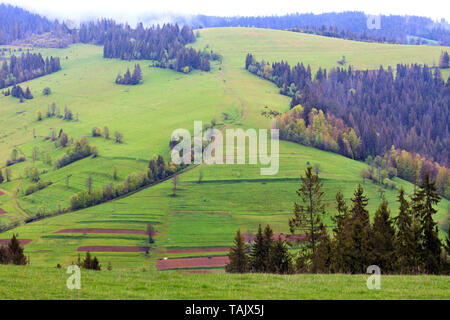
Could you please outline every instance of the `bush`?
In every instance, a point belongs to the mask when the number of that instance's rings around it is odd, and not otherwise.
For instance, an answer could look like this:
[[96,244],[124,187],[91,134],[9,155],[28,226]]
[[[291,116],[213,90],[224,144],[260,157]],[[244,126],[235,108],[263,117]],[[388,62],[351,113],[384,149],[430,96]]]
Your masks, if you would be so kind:
[[45,87],[43,90],[43,95],[47,96],[51,94],[51,89],[49,87]]

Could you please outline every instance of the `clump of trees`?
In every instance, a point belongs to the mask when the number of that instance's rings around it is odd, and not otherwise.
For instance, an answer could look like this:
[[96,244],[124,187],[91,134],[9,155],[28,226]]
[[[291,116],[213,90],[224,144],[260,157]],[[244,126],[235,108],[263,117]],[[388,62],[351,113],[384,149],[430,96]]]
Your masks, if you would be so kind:
[[95,158],[98,154],[98,150],[96,146],[90,145],[86,137],[82,138],[74,141],[74,142],[69,148],[66,153],[56,160],[54,165],[58,169],[67,165],[73,162],[87,157],[93,155]]
[[33,99],[33,95],[32,95],[30,90],[28,86],[25,91],[18,85],[14,85],[11,89],[10,93],[11,95],[12,96],[18,98],[22,101],[24,100],[22,99]]
[[268,224],[263,231],[260,224],[254,240],[251,245],[247,246],[243,236],[239,229],[235,237],[234,246],[230,249],[229,256],[229,263],[225,268],[226,272],[233,273],[244,273],[248,272],[259,273],[267,273],[288,274],[294,272],[292,261],[292,256],[289,252],[287,242],[280,237],[275,241],[273,231]]
[[397,176],[414,184],[418,185],[423,182],[425,175],[429,175],[430,179],[435,181],[436,186],[438,193],[448,199],[450,198],[450,170],[436,162],[431,161],[420,155],[403,150],[396,149],[392,146],[390,150],[385,153],[383,157],[377,155],[375,158],[368,156],[365,163],[369,164],[369,168],[361,170],[361,177],[364,179],[368,178],[379,184],[384,184],[388,187],[395,188],[395,184],[391,179]]
[[[336,195],[336,204],[337,214],[333,217],[334,227],[329,233],[322,220],[326,213],[323,197],[322,184],[317,174],[312,173],[312,168],[308,167],[305,172],[305,176],[301,178],[301,185],[297,193],[301,201],[294,204],[293,215],[289,222],[291,233],[300,232],[304,234],[302,242],[298,242],[298,254],[292,256],[282,248],[286,246],[281,239],[278,240],[275,263],[271,265],[267,253],[267,247],[271,234],[267,227],[263,235],[260,226],[249,256],[239,231],[236,237],[234,246],[230,252],[230,263],[225,270],[229,272],[258,272],[289,273],[288,269],[300,273],[365,273],[368,265],[378,265],[384,274],[450,274],[450,234],[443,244],[439,237],[437,224],[433,218],[437,211],[435,207],[440,200],[435,184],[427,174],[421,184],[408,201],[403,189],[399,190],[398,201],[400,205],[398,216],[392,217],[387,201],[383,198],[376,212],[372,223],[367,209],[368,199],[360,185],[355,191],[349,206],[340,190]],[[274,265],[280,267],[274,269]]]
[[89,270],[94,270],[99,271],[101,270],[101,266],[97,257],[93,257],[92,259],[90,252],[88,250],[85,257],[82,261],[79,255],[78,257],[78,261],[77,265],[81,268],[83,268]]
[[116,84],[127,85],[135,85],[139,84],[142,80],[142,72],[139,64],[136,64],[132,74],[131,74],[129,69],[128,68],[123,77],[121,76],[123,75],[119,74],[118,75],[115,81]]
[[7,159],[6,164],[7,167],[13,165],[17,163],[23,162],[26,160],[25,156],[19,156],[19,152],[18,150],[14,148],[12,151],[9,159]]
[[147,170],[128,175],[124,181],[114,184],[105,184],[102,189],[91,188],[87,191],[81,191],[70,198],[70,206],[72,210],[76,210],[96,205],[108,201],[135,191],[143,187],[170,177],[179,170],[183,168],[183,166],[177,166],[172,163],[166,163],[161,155],[159,155],[156,160],[151,159]]
[[[70,121],[74,120],[74,116],[72,111],[71,110],[71,109],[66,106],[65,107],[63,113],[61,113],[61,111],[59,107],[58,108],[54,102],[52,104],[47,107],[47,110],[45,116],[48,118],[56,117],[60,119]],[[42,111],[38,110],[39,115],[38,116],[37,115],[38,121],[42,120]],[[78,114],[77,117],[78,119]]]
[[323,111],[312,108],[307,116],[304,114],[306,111],[302,106],[298,105],[289,112],[276,116],[273,121],[274,126],[280,130],[280,138],[286,140],[296,142],[304,145],[311,146],[324,150],[330,151],[341,154],[350,158],[355,159],[359,158],[359,149],[361,144],[361,140],[357,135],[353,129],[345,125],[342,119],[339,119],[330,114],[325,115]]
[[16,84],[26,81],[48,74],[61,70],[60,61],[58,57],[52,57],[44,59],[40,53],[34,53],[26,52],[28,53],[23,53],[18,57],[11,55],[9,63],[5,60],[4,60],[0,69],[0,89],[13,85],[13,89],[11,91],[11,95],[18,98],[22,96],[26,99],[31,99],[32,97],[29,89],[25,92],[18,86]]
[[36,192],[45,188],[53,184],[53,182],[51,181],[43,182],[45,181],[40,180],[35,183],[29,186],[25,189],[24,193],[26,196]]
[[23,248],[18,240],[14,234],[9,242],[7,246],[0,246],[0,264],[27,265],[27,259],[23,252]]
[[146,59],[154,61],[153,66],[157,67],[174,69],[174,70],[187,73],[194,69],[206,71],[210,71],[210,57],[219,59],[219,56],[206,52],[185,47],[186,44],[195,42],[195,37],[191,28],[187,26],[183,26],[181,30],[177,24],[164,24],[161,28],[160,26],[145,28],[140,23],[136,29],[126,28],[117,24],[113,21],[101,21],[96,24],[82,25],[80,28],[81,42],[95,42],[104,44],[104,58],[118,58],[126,60],[137,59]]

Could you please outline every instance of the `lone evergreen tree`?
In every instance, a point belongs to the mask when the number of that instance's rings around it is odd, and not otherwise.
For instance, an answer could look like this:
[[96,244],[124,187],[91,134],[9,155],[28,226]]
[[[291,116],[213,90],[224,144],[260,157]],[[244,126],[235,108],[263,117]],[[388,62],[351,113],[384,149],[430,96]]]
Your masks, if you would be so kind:
[[239,229],[236,234],[234,242],[234,246],[230,250],[229,255],[229,263],[225,267],[225,271],[231,273],[243,273],[248,272],[249,268],[248,257],[246,251],[245,242],[243,237]]
[[306,234],[306,237],[309,244],[308,247],[314,255],[316,245],[317,237],[316,235],[321,222],[321,217],[325,212],[325,208],[322,200],[323,192],[321,191],[322,185],[317,174],[316,176],[312,172],[312,167],[309,165],[305,171],[305,177],[301,176],[301,185],[297,193],[303,204],[298,204],[294,201],[294,217],[289,220],[290,231],[293,235],[298,230]]
[[8,250],[9,262],[16,265],[26,265],[27,261],[26,257],[23,252],[23,249],[20,244],[15,235],[13,235],[7,247]]

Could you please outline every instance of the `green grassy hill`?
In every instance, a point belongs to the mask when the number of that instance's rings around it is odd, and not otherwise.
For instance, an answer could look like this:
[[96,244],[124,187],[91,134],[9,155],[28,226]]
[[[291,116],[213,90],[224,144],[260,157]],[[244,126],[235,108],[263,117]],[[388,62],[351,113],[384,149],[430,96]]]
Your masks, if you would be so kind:
[[[94,188],[113,181],[113,167],[118,167],[119,180],[146,167],[149,159],[160,153],[168,160],[170,132],[178,128],[193,129],[194,119],[209,123],[214,117],[220,126],[231,128],[270,128],[270,121],[259,114],[265,106],[281,111],[289,110],[289,99],[279,94],[276,86],[251,74],[244,69],[245,55],[250,52],[267,61],[285,60],[292,64],[299,62],[312,65],[313,71],[319,67],[332,68],[344,54],[348,63],[359,69],[373,69],[379,67],[414,62],[431,64],[438,59],[443,47],[393,45],[357,42],[282,31],[241,28],[202,29],[194,47],[201,49],[207,46],[223,56],[223,63],[213,63],[211,73],[195,72],[187,75],[168,70],[149,68],[150,61],[138,61],[143,71],[143,84],[136,86],[119,86],[114,83],[115,77],[136,63],[102,58],[102,48],[90,45],[75,45],[65,49],[38,50],[44,55],[61,56],[62,71],[24,83],[22,87],[30,86],[35,98],[20,104],[16,98],[0,96],[0,164],[3,165],[14,147],[27,156],[27,161],[12,166],[13,181],[0,186],[7,193],[0,197],[0,206],[8,213],[0,216],[0,223],[20,222],[40,210],[55,211],[59,206],[67,207],[70,195],[86,188],[86,180],[89,175],[93,176]],[[280,141],[280,170],[276,176],[260,176],[259,165],[203,165],[180,176],[177,196],[172,198],[172,183],[168,181],[146,189],[130,196],[97,206],[31,223],[0,235],[5,239],[18,232],[20,239],[32,239],[24,248],[33,265],[52,267],[59,263],[65,266],[76,260],[78,246],[147,246],[146,237],[141,235],[110,234],[54,233],[62,229],[75,228],[111,228],[145,230],[147,224],[154,224],[158,233],[149,255],[144,252],[130,253],[95,253],[103,264],[111,263],[114,268],[155,268],[156,258],[201,255],[205,254],[171,254],[166,250],[175,248],[230,247],[236,229],[255,231],[258,223],[270,223],[276,232],[287,232],[300,175],[308,163],[320,165],[329,215],[334,213],[334,195],[340,188],[348,200],[359,182],[363,183],[359,175],[365,164],[331,153]],[[108,126],[111,134],[116,130],[124,134],[124,144],[116,144],[110,140],[89,137],[89,141],[99,148],[99,157],[85,159],[58,170],[43,163],[48,153],[53,161],[65,151],[42,139],[50,134],[51,128],[62,129],[72,138],[88,137],[95,126]],[[55,182],[52,186],[25,197],[21,191],[28,183],[24,177],[24,170],[32,164],[31,153],[36,146],[40,151],[35,165],[41,170],[48,170],[40,179]],[[45,111],[53,101],[62,111],[66,105],[80,120],[69,122],[53,118],[36,121],[36,110]],[[373,214],[380,200],[378,186],[367,181],[363,185],[370,199],[369,208]],[[397,215],[396,190],[384,190],[393,215]],[[449,206],[447,199],[439,204],[438,221],[443,222]],[[410,193],[414,189],[410,183],[395,178],[396,183]],[[42,88],[49,86],[53,93],[47,97],[42,95]],[[67,174],[72,174],[69,188],[65,184]],[[204,177],[202,183],[197,182],[201,170]],[[230,117],[225,121],[222,113],[227,113]],[[2,267],[0,273],[10,272]],[[210,255],[226,254],[217,252]],[[330,216],[325,221],[331,223]]]

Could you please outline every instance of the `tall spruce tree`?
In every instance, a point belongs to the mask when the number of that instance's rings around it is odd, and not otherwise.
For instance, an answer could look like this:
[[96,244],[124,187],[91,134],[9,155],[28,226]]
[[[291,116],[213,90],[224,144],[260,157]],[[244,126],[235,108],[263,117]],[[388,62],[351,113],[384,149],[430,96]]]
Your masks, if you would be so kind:
[[379,266],[384,273],[391,272],[393,271],[395,264],[395,248],[394,244],[395,240],[395,232],[390,215],[390,212],[385,198],[383,197],[382,201],[379,206],[375,214],[371,236],[373,252],[372,259],[372,263]]
[[363,188],[359,184],[354,193],[354,197],[351,199],[352,203],[350,222],[349,229],[349,235],[344,247],[344,255],[346,258],[345,268],[350,272],[355,273],[365,273],[366,269],[369,265],[371,260],[371,248],[369,234],[370,236],[370,227],[369,212],[365,209],[368,203],[368,199],[364,194]]
[[260,272],[267,272],[266,267],[267,261],[269,254],[269,248],[267,248],[266,242],[263,234],[261,225],[259,225],[257,233],[255,239],[254,243],[253,243],[250,255],[250,271],[259,273]]
[[313,174],[311,165],[305,171],[305,177],[300,176],[301,185],[297,192],[298,197],[301,199],[301,204],[294,202],[294,210],[293,208],[294,217],[289,220],[290,231],[293,234],[298,231],[302,233],[306,234],[306,240],[309,244],[308,246],[312,254],[314,254],[317,240],[317,234],[321,222],[321,218],[325,213],[325,206],[322,200],[323,193],[321,189],[322,185],[318,176],[318,175]]
[[303,272],[315,271],[312,261],[315,254],[321,232],[320,228],[322,223],[321,218],[325,213],[325,206],[322,199],[324,193],[322,191],[322,183],[320,180],[318,175],[313,173],[311,165],[305,171],[305,177],[301,176],[301,185],[297,193],[298,196],[301,200],[301,204],[294,202],[294,217],[289,220],[289,224],[291,233],[294,234],[298,232],[305,235],[305,243],[302,244],[298,259],[297,260],[297,268]]
[[234,246],[230,250],[228,255],[229,259],[229,263],[225,267],[225,271],[231,273],[244,273],[249,271],[249,259],[246,252],[245,242],[243,237],[241,234],[240,230],[238,230],[235,237],[234,242]]
[[437,192],[435,181],[431,181],[429,174],[426,174],[420,187],[414,194],[412,198],[412,208],[414,213],[419,220],[421,224],[422,261],[422,265],[426,272],[434,274],[440,273],[443,266],[443,262],[441,258],[441,250],[442,244],[438,234],[438,229],[437,224],[433,219],[433,215],[437,213],[437,210],[433,207],[438,204],[441,199]]
[[417,269],[417,263],[420,259],[420,245],[419,241],[420,235],[420,231],[417,227],[417,225],[414,221],[409,203],[406,199],[404,190],[402,187],[399,192],[398,200],[399,204],[399,215],[396,217],[395,222],[397,229],[395,240],[395,246],[397,258],[397,269],[402,273],[410,273]]
[[343,194],[341,190],[339,190],[336,195],[336,205],[337,213],[332,219],[334,223],[333,234],[334,234],[334,238],[332,242],[332,259],[330,268],[332,272],[344,272],[344,247],[348,236],[349,222],[349,210],[344,198]]

